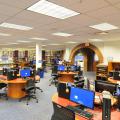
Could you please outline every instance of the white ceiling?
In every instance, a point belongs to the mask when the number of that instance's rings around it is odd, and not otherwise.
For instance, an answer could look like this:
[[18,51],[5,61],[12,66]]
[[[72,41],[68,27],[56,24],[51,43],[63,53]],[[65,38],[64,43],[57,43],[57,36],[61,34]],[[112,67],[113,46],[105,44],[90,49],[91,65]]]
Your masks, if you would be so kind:
[[[68,46],[67,41],[74,41],[78,42],[77,44],[84,42],[88,42],[90,38],[91,39],[95,38],[102,39],[105,41],[119,41],[120,39],[120,29],[116,30],[114,30],[108,31],[108,35],[100,35],[95,33],[101,32],[100,31],[93,29],[88,26],[92,25],[97,24],[104,22],[107,22],[114,25],[118,26],[120,28],[120,0],[47,0],[49,1],[65,7],[81,13],[79,15],[62,20],[44,15],[26,10],[29,7],[35,3],[39,1],[40,0],[0,0],[0,23],[6,22],[16,24],[28,26],[33,28],[32,30],[26,31],[4,28],[0,27],[0,33],[3,33],[10,34],[12,35],[7,37],[5,36],[0,36],[0,47],[28,47],[35,46],[36,40],[32,40],[29,38],[35,37],[46,38],[49,40],[40,42],[41,44],[46,45],[48,45],[44,48],[57,48],[62,49],[66,46]],[[55,32],[64,32],[73,34],[73,36],[67,37],[54,36],[51,34]],[[21,43],[17,45],[1,45],[3,44],[16,42],[18,40],[26,40],[33,41],[30,43]],[[53,46],[49,44],[55,43],[62,44],[58,46]]]

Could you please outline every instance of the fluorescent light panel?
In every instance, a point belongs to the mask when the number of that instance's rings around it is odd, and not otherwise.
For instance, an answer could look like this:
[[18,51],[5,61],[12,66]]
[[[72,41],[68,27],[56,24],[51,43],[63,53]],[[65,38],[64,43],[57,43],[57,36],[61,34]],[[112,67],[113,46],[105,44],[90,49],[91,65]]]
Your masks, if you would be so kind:
[[32,41],[26,41],[20,40],[16,42],[28,43]]
[[53,45],[56,46],[61,44],[54,43],[53,44],[49,44],[49,45]]
[[23,30],[31,30],[33,28],[31,27],[20,25],[14,24],[3,22],[5,23],[0,24],[0,27],[10,28],[14,29]]
[[64,43],[70,43],[71,44],[78,43],[73,41],[69,41]]
[[57,33],[53,33],[53,35],[66,37],[72,36],[72,34],[60,32],[55,32]]
[[61,19],[65,19],[76,15],[81,14],[79,13],[74,11],[61,6],[55,4],[51,2],[49,2],[45,0],[41,0],[35,4],[27,9],[28,10],[39,13],[53,17]]
[[99,30],[104,31],[111,30],[118,29],[118,27],[110,24],[108,23],[100,23],[102,24],[92,25],[94,26],[89,26],[89,27]]
[[0,33],[0,36],[12,36],[10,34],[2,33]]
[[104,41],[101,39],[90,39],[90,41],[99,42]]
[[31,39],[44,41],[44,40],[48,40],[45,38],[41,38],[33,37],[35,38],[31,38]]

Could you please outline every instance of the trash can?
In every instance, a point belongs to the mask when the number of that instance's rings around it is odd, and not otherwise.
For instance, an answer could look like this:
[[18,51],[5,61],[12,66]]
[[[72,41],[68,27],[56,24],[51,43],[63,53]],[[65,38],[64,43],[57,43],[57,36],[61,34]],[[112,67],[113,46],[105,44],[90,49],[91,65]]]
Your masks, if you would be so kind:
[[44,78],[44,69],[40,68],[38,68],[37,73],[37,75],[41,76],[40,77],[40,78]]

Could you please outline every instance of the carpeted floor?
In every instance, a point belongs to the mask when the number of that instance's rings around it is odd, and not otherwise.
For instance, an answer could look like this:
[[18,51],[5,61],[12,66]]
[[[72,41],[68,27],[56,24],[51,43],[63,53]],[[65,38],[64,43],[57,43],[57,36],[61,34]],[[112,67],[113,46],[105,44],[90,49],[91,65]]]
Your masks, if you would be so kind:
[[[53,114],[53,109],[51,99],[52,95],[57,91],[56,87],[54,85],[50,86],[49,85],[49,79],[51,78],[50,74],[51,76],[50,71],[49,73],[45,73],[45,77],[41,79],[41,82],[36,85],[42,88],[44,92],[42,94],[38,89],[37,93],[37,96],[39,100],[39,104],[38,102],[37,104],[35,100],[31,100],[28,106],[26,105],[26,101],[18,102],[18,100],[10,99],[8,101],[2,98],[0,100],[0,120],[50,120],[51,118],[52,112]],[[90,79],[95,79],[95,73],[84,73],[84,77],[85,76]]]
[[52,95],[56,92],[56,88],[52,85],[53,86],[49,86],[50,73],[45,73],[45,77],[41,79],[41,82],[36,85],[39,86],[43,89],[44,92],[42,94],[38,89],[37,94],[37,96],[39,100],[39,104],[38,102],[37,104],[35,100],[31,100],[28,106],[26,105],[26,101],[18,102],[18,100],[10,99],[8,101],[3,98],[0,99],[0,120],[50,120],[51,118],[51,116],[53,112],[52,104],[51,99]]

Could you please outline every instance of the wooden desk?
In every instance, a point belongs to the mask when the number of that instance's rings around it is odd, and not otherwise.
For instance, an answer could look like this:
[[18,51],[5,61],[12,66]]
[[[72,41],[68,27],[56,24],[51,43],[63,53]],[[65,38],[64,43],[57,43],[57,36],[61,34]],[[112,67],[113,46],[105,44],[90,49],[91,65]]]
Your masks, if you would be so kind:
[[114,80],[113,77],[109,77],[108,80],[109,82],[114,83],[120,83],[120,80]]
[[[75,103],[70,101],[70,100],[58,97],[58,94],[54,94],[52,98],[52,102],[54,102],[62,106],[66,107],[68,105],[75,106],[78,104]],[[88,109],[87,111],[92,113],[93,115],[93,119],[91,120],[102,120],[102,109],[101,109],[97,107],[95,107],[94,110],[92,110]],[[111,120],[120,120],[120,112],[117,111],[113,109],[111,111]],[[75,120],[87,120],[87,119],[82,117],[78,115],[75,115]]]
[[76,72],[58,72],[58,73],[60,76],[58,80],[62,82],[72,82],[73,84],[74,80],[74,75],[79,74]]
[[[24,97],[26,95],[24,91],[21,90],[25,87],[26,81],[25,80],[21,78],[18,78],[14,80],[0,80],[0,82],[2,82],[8,84],[8,88],[7,93],[8,97],[18,99]],[[4,78],[2,79],[8,78],[6,76],[0,75],[0,78]]]

